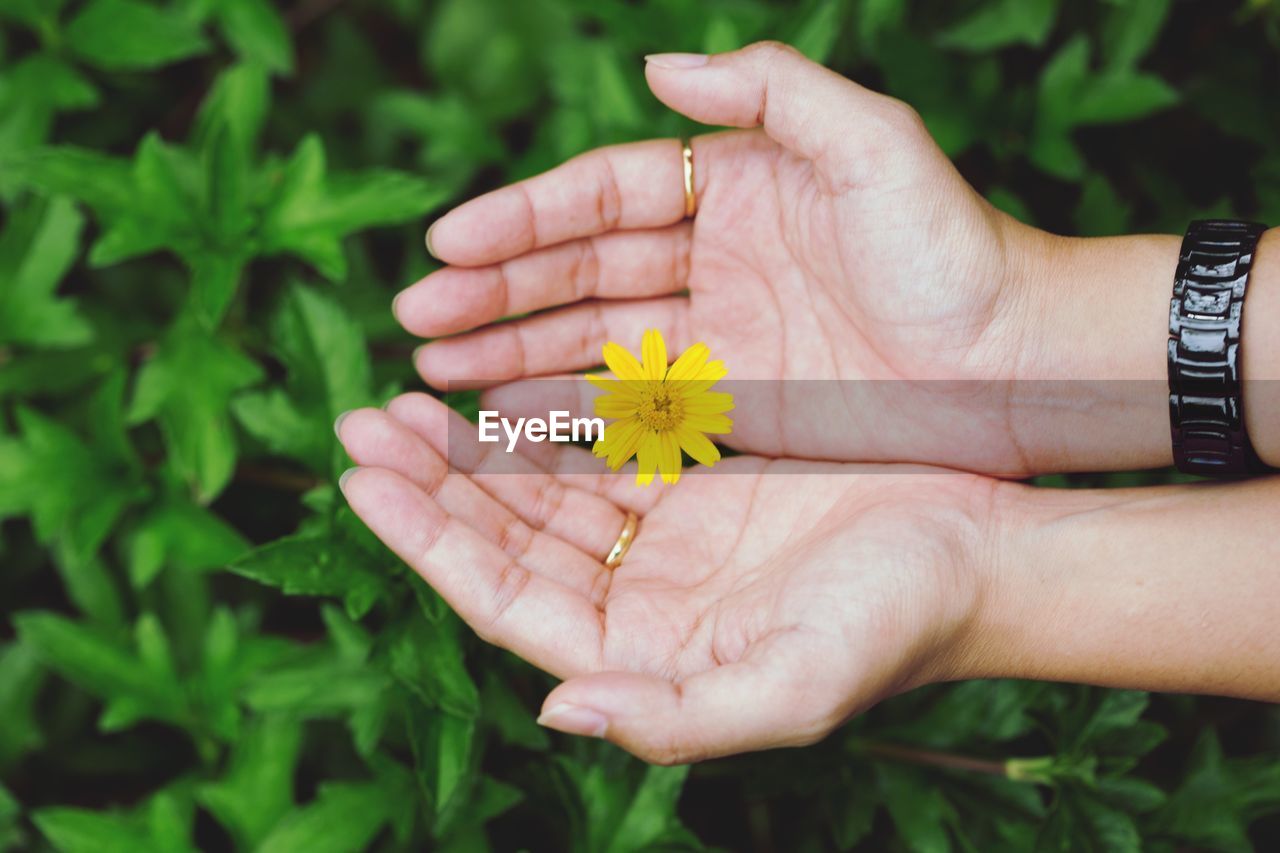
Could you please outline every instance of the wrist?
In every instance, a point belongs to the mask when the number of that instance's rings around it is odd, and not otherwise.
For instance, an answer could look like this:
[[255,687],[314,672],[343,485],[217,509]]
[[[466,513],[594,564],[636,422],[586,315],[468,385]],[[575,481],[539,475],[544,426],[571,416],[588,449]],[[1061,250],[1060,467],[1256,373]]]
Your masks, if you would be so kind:
[[1274,630],[1274,602],[1280,594],[1280,540],[1255,534],[1273,523],[1280,482],[1266,478],[1240,484],[1209,486],[1170,486],[1128,490],[1062,490],[1013,485],[1000,493],[993,508],[992,540],[984,590],[953,672],[953,678],[1028,678],[1136,689],[1214,693],[1275,701],[1280,695],[1280,637]]
[[1007,429],[1024,456],[1029,473],[1080,470],[1111,470],[1162,467],[1173,462],[1168,423],[1167,371],[1168,305],[1181,241],[1176,236],[1152,235],[1113,238],[1066,238],[1028,228],[1014,270],[1019,277],[1012,289],[1021,292],[1021,351],[1010,358]]
[[1243,395],[1245,426],[1255,451],[1260,459],[1270,466],[1280,468],[1280,228],[1270,228],[1259,240],[1246,296],[1242,333],[1242,372],[1246,382]]

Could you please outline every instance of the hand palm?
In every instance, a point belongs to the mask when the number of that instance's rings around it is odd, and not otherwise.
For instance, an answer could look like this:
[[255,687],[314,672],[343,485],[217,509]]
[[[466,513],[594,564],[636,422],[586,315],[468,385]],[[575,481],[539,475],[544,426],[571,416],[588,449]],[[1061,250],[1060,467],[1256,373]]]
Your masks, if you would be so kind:
[[[727,700],[757,702],[758,722],[740,733],[733,747],[805,742],[823,734],[852,712],[912,681],[971,605],[963,564],[956,558],[960,538],[976,534],[982,496],[978,478],[924,472],[872,473],[838,465],[731,458],[715,476],[688,476],[677,488],[639,490],[628,475],[550,474],[525,459],[523,473],[495,473],[488,446],[471,457],[448,439],[448,409],[426,395],[405,395],[382,411],[362,410],[340,424],[340,433],[354,460],[383,470],[345,483],[350,503],[373,530],[424,575],[482,635],[562,677],[579,677],[547,701],[563,701],[595,679],[630,692],[637,705],[616,709],[611,737],[664,761],[687,760],[725,750],[713,742],[641,743],[649,728],[627,729],[645,701],[663,706],[676,683],[688,696],[706,695],[712,709]],[[600,565],[626,508],[641,514],[640,533],[621,567],[611,573]],[[565,470],[582,450],[544,450],[541,464]],[[441,455],[446,448],[468,474],[450,474]],[[912,639],[925,625],[934,640],[926,650]],[[788,697],[802,687],[808,704],[797,707]]]
[[934,148],[905,175],[886,157],[884,173],[866,183],[835,183],[810,160],[792,153],[760,131],[722,133],[698,139],[697,149],[709,165],[692,234],[688,283],[691,296],[688,336],[708,343],[733,366],[734,377],[756,379],[864,379],[915,377],[943,378],[960,374],[964,362],[980,346],[996,312],[995,299],[1003,273],[995,213],[979,201]]

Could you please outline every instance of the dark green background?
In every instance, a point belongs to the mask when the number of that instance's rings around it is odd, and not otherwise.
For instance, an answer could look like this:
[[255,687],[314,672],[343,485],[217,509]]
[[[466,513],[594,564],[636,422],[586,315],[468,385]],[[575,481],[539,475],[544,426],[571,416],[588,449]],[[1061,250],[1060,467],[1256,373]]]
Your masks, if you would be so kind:
[[[337,413],[418,386],[388,307],[394,291],[432,268],[420,245],[424,223],[451,204],[599,144],[691,130],[646,92],[640,56],[651,51],[728,49],[762,38],[784,39],[860,81],[911,101],[968,178],[1004,210],[1061,233],[1179,232],[1189,218],[1211,212],[1280,221],[1280,5],[1270,2],[979,0],[973,2],[692,0],[348,0],[179,0],[0,0],[0,640],[0,849],[143,850],[552,849],[627,851],[715,846],[751,850],[1274,849],[1280,841],[1280,714],[1261,704],[1014,682],[928,687],[883,704],[816,747],[675,768],[649,768],[604,744],[546,734],[531,722],[550,680],[475,638],[348,513],[332,482],[346,464],[330,430]],[[1159,474],[1067,477],[1053,485],[1160,481]]]

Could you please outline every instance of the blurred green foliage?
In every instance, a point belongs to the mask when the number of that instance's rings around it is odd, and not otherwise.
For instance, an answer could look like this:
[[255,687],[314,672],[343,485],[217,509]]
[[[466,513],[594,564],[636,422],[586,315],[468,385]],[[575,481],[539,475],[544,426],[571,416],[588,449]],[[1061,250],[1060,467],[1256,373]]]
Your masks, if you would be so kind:
[[[1090,234],[1179,229],[1195,214],[1227,212],[1280,222],[1280,4],[1139,0],[1075,3],[1058,0],[703,0],[292,0],[0,0],[0,609],[0,849],[157,850],[549,849],[627,851],[653,848],[995,850],[1274,849],[1280,841],[1280,716],[1257,704],[1018,682],[979,682],[923,689],[882,704],[817,747],[675,768],[647,767],[606,745],[547,734],[531,721],[550,681],[509,655],[483,645],[349,513],[332,484],[345,463],[329,428],[335,414],[417,385],[387,305],[396,289],[430,269],[420,239],[426,218],[468,195],[535,172],[594,145],[691,130],[644,90],[640,58],[646,51],[730,49],[760,38],[784,39],[857,79],[912,102],[964,173],[1003,210],[1054,230]],[[1146,482],[1160,474],[1072,482]]]

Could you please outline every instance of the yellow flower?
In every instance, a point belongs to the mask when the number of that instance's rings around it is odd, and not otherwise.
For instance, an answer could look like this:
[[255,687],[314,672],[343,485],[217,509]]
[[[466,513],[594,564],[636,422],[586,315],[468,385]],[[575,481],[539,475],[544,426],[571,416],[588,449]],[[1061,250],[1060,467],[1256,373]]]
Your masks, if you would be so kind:
[[657,469],[665,483],[676,483],[682,468],[681,450],[700,463],[712,467],[720,458],[720,452],[705,434],[729,434],[733,421],[724,413],[734,408],[732,394],[709,390],[728,373],[722,361],[708,361],[710,351],[704,343],[693,344],[668,368],[666,345],[659,330],[646,330],[642,342],[642,363],[615,342],[605,343],[602,357],[616,378],[588,375],[587,379],[607,393],[595,399],[595,416],[616,420],[606,426],[603,438],[595,442],[593,453],[604,458],[611,469],[617,470],[633,456],[638,456],[637,485],[650,485]]

